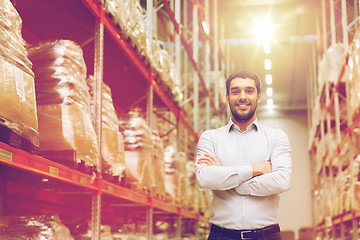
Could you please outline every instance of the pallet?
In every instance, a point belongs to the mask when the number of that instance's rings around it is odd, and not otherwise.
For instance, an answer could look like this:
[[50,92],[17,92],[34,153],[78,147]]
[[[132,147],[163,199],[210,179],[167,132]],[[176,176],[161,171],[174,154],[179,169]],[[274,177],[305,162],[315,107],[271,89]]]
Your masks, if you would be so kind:
[[128,188],[137,192],[141,193],[145,195],[150,195],[151,193],[150,189],[144,186],[139,186],[141,185],[137,182],[130,182],[125,186]]
[[84,173],[90,174],[97,173],[97,167],[93,165],[86,164],[86,162],[82,160],[80,160],[80,162],[76,161],[76,151],[72,150],[62,150],[60,151],[41,151],[40,150],[39,155],[45,158],[64,165],[69,167],[80,171]]
[[28,140],[16,133],[10,129],[0,124],[0,142],[6,143],[7,144],[13,147],[18,148],[31,153],[33,154],[37,154],[39,149],[38,147],[33,144]]

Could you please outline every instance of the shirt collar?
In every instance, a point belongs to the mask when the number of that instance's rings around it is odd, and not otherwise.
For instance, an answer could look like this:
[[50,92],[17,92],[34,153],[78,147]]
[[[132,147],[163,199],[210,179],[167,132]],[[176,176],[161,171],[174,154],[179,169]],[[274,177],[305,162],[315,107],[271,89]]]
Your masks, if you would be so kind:
[[[251,129],[249,128],[253,125],[255,130],[258,130],[259,129],[259,125],[260,125],[256,117],[255,119],[247,128],[247,129]],[[228,124],[227,123],[226,127],[228,133],[236,124],[232,121],[232,118],[230,118],[230,120]]]

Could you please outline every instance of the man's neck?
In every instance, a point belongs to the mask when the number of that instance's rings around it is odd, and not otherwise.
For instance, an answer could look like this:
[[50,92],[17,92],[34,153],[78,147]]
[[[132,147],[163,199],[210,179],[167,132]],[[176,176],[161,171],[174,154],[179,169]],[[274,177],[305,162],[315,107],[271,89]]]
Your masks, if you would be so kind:
[[232,120],[234,123],[235,124],[239,127],[242,132],[246,131],[248,126],[252,123],[253,123],[256,117],[255,118],[255,114],[251,119],[247,120],[240,121],[236,121],[232,116]]

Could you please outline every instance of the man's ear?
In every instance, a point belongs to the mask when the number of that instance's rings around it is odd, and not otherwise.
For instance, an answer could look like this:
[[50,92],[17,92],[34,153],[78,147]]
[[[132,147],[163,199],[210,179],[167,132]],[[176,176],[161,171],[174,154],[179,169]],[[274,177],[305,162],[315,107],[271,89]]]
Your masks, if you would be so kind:
[[260,103],[261,99],[261,92],[260,94],[259,92],[258,97],[257,103]]
[[227,93],[226,95],[226,100],[229,105],[229,97]]

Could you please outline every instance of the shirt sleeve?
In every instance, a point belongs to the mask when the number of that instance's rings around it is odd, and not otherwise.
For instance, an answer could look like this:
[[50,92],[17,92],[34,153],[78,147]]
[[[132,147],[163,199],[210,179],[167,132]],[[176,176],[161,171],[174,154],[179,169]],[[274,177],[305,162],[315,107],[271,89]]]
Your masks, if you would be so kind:
[[280,193],[286,191],[290,189],[291,171],[292,171],[291,154],[290,156],[291,151],[290,144],[287,136],[284,131],[279,131],[275,138],[273,150],[271,154],[272,172],[270,173],[254,177],[246,181],[235,188],[236,192],[242,195],[267,196]]
[[[253,174],[251,164],[233,167],[227,166],[208,166],[196,164],[195,168],[196,172],[196,176],[200,187],[205,188],[212,190],[226,190],[231,189],[237,186],[247,180],[251,178]],[[216,155],[214,147],[214,142],[211,133],[211,129],[203,133],[200,138],[198,143],[197,154],[197,160],[201,157],[206,153],[215,157]]]

